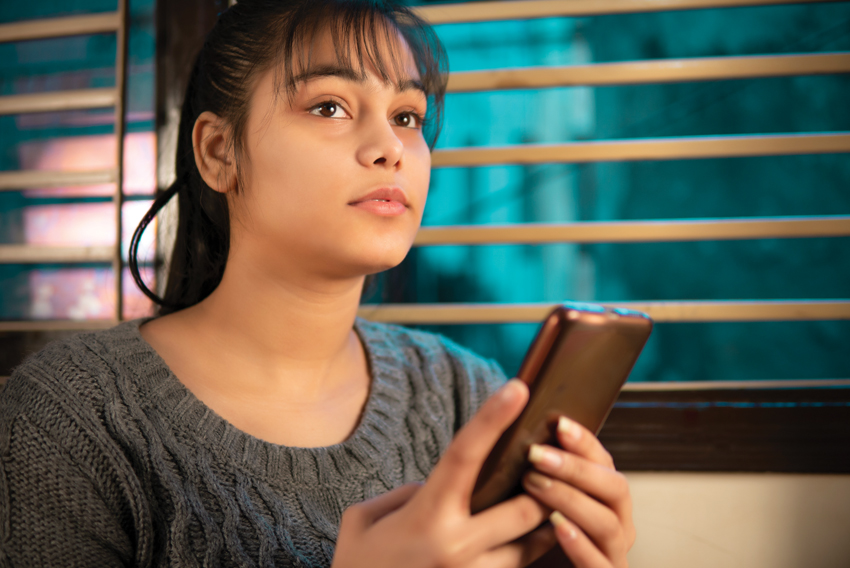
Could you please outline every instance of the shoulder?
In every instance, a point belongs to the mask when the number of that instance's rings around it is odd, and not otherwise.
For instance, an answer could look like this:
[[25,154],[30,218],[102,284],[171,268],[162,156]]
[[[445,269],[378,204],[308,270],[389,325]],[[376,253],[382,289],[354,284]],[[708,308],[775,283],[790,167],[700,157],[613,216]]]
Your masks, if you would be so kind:
[[[121,375],[126,375],[127,362],[122,360],[123,348],[134,329],[138,335],[138,322],[126,322],[110,329],[78,334],[53,342],[25,359],[12,373],[0,395],[0,428],[8,433],[14,423],[24,418],[35,427],[43,428],[47,435],[65,437],[73,430],[89,432],[102,427],[107,407],[111,401],[119,398],[118,387]],[[68,429],[69,421],[74,422],[77,428]]]
[[411,381],[432,392],[440,393],[452,398],[461,422],[465,422],[484,401],[507,380],[499,364],[494,360],[483,357],[439,334],[392,325],[358,319],[357,326],[366,343],[374,364],[386,365],[405,375]]
[[9,389],[15,391],[22,388],[39,389],[45,392],[53,392],[65,397],[72,394],[85,398],[94,398],[96,387],[103,387],[106,383],[105,379],[120,372],[127,363],[123,359],[133,341],[138,341],[138,320],[120,324],[110,329],[81,333],[52,342],[39,351],[27,357],[19,366],[14,369],[4,392]]
[[12,447],[27,447],[36,444],[46,452],[51,448],[55,459],[99,478],[111,475],[110,482],[115,482],[115,476],[109,473],[128,468],[116,431],[133,422],[128,404],[132,362],[125,356],[134,333],[138,336],[139,321],[130,321],[107,330],[83,333],[53,342],[29,357],[15,369],[0,394],[0,453],[7,454]]
[[358,319],[357,327],[366,338],[370,346],[378,342],[395,351],[400,361],[408,365],[418,366],[445,363],[458,369],[477,374],[494,374],[499,383],[504,382],[504,372],[495,360],[483,357],[469,349],[440,334],[423,331],[390,324],[380,323]]

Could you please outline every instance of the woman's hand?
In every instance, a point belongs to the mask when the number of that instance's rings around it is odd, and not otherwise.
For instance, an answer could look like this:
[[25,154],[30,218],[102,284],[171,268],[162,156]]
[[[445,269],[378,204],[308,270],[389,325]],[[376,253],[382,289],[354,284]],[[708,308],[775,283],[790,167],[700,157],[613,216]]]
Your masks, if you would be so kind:
[[627,566],[626,554],[635,541],[635,531],[632,519],[632,502],[626,477],[615,470],[612,458],[592,433],[572,420],[562,417],[557,428],[558,440],[563,449],[534,444],[529,451],[529,458],[535,469],[526,474],[523,483],[528,493],[555,511],[550,518],[561,547],[577,568],[623,568]]
[[333,564],[333,568],[382,568],[476,567],[511,568],[525,566],[543,554],[557,542],[551,526],[539,527],[550,511],[529,495],[520,495],[473,516],[470,512],[470,499],[479,471],[489,452],[501,434],[519,414],[527,402],[528,389],[521,381],[511,380],[484,404],[476,415],[460,430],[424,485],[410,484],[368,501],[350,507],[343,515]]

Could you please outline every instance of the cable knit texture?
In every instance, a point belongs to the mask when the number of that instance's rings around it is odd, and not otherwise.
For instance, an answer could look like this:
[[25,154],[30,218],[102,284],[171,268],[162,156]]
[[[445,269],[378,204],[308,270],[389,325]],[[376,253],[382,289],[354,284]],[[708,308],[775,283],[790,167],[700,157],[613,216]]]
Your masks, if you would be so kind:
[[479,357],[440,336],[357,319],[355,327],[366,349],[373,383],[360,424],[350,438],[337,445],[318,448],[287,447],[262,441],[230,425],[184,387],[138,331],[143,320],[128,321],[110,330],[83,334],[50,345],[17,367],[0,397],[0,566],[30,567],[123,566],[229,567],[234,566],[330,566],[342,512],[349,506],[412,481],[424,481],[458,429],[506,378],[496,363]]

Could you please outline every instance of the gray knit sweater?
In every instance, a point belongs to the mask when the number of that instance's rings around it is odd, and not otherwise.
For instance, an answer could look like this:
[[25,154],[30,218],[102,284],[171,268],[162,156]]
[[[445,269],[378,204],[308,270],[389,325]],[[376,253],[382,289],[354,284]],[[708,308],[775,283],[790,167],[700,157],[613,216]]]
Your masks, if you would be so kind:
[[285,447],[259,440],[230,425],[187,390],[139,333],[140,319],[106,331],[84,334],[48,346],[16,369],[0,397],[0,566],[30,567],[121,566],[329,566],[342,513],[349,506],[411,481],[425,479],[458,429],[505,378],[497,364],[478,357],[441,336],[358,320],[354,326],[366,348],[373,382],[362,420],[351,437],[338,445],[320,448]]

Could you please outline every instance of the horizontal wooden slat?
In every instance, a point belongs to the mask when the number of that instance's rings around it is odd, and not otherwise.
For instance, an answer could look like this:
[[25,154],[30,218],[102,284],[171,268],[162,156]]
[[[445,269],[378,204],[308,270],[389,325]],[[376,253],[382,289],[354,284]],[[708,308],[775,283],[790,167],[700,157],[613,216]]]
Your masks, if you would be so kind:
[[112,32],[117,32],[120,22],[118,14],[114,12],[107,13],[25,21],[17,23],[9,23],[0,25],[0,43],[42,39],[75,35],[83,35]]
[[449,76],[448,91],[457,93],[462,92],[541,88],[565,86],[594,86],[737,79],[798,75],[808,75],[850,72],[850,52],[821,54],[675,59],[613,63],[573,66],[507,69],[454,73]]
[[795,379],[793,380],[739,380],[696,381],[644,382],[627,382],[622,390],[628,392],[657,392],[680,391],[705,391],[749,389],[753,390],[782,389],[850,387],[850,379]]
[[78,185],[93,185],[113,183],[116,181],[116,173],[114,169],[92,171],[18,171],[0,172],[0,191],[9,191],[35,188],[64,187]]
[[89,246],[71,247],[24,245],[0,245],[0,264],[27,264],[111,262],[116,248],[109,246]]
[[[781,380],[695,381],[635,382],[627,382],[621,389],[626,392],[671,392],[694,391],[737,390],[798,389],[803,388],[843,388],[850,387],[850,379],[800,379],[796,380]],[[8,376],[0,376],[0,390],[10,378]],[[73,330],[77,330],[82,322],[67,322],[74,325]],[[88,329],[102,329],[98,320],[98,326]],[[118,322],[109,322],[109,328]],[[0,332],[2,332],[3,322],[0,322]]]
[[21,332],[41,332],[64,331],[81,331],[105,329],[115,326],[119,322],[112,320],[30,320],[28,321],[0,321],[0,333]]
[[510,1],[470,2],[459,4],[437,5],[417,8],[416,12],[431,23],[436,24],[531,19],[564,16],[585,16],[626,13],[634,13],[715,8],[728,8],[750,6],[833,2],[842,0],[532,0],[524,1]]
[[[643,311],[659,323],[686,322],[835,320],[850,319],[850,299],[834,300],[754,301],[721,301],[619,302],[608,305]],[[530,304],[403,304],[367,305],[361,306],[358,315],[368,320],[406,324],[526,323],[540,322],[556,304],[550,303],[534,303]],[[102,329],[114,326],[117,322],[110,320],[90,320],[86,321],[52,320],[48,321],[0,321],[0,332],[37,331],[57,331]]]
[[555,224],[536,224],[424,227],[419,230],[414,245],[419,246],[437,245],[532,244],[566,242],[582,243],[692,241],[777,238],[838,237],[850,236],[850,216],[822,216],[818,217],[788,217],[725,219],[695,219],[691,220],[616,222],[586,222]]
[[850,153],[850,132],[751,136],[721,136],[656,138],[550,144],[533,144],[502,147],[470,148],[437,150],[432,153],[432,167],[462,167],[504,164],[571,163],[617,161],[666,160],[829,153]]
[[109,88],[100,88],[96,89],[75,90],[19,95],[12,95],[0,97],[0,115],[63,111],[111,107],[116,104],[117,96],[115,89]]
[[[607,303],[608,305],[646,312],[657,322],[722,322],[818,320],[839,320],[850,319],[850,300],[835,300],[732,301],[672,301]],[[531,303],[527,304],[390,304],[371,306],[361,306],[359,316],[375,321],[409,324],[455,324],[488,323],[540,322],[557,304],[551,303]]]

